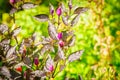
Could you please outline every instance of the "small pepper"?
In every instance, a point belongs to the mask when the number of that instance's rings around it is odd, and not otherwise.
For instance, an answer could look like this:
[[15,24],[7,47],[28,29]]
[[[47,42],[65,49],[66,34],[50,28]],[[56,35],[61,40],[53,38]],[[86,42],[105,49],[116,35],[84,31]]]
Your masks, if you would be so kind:
[[15,0],[9,0],[10,3],[13,4],[15,3]]
[[60,40],[59,43],[60,47],[63,47],[65,45],[64,41]]
[[58,33],[58,35],[57,36],[59,40],[62,39],[63,35],[62,33]]
[[37,67],[39,63],[39,60],[36,56],[36,58],[34,58],[34,63]]
[[58,7],[56,11],[56,12],[59,17],[62,13],[61,7]]
[[49,66],[49,71],[53,72],[52,71],[54,70],[54,66],[52,65]]
[[18,70],[16,71],[22,72],[22,67],[21,66],[15,69]]

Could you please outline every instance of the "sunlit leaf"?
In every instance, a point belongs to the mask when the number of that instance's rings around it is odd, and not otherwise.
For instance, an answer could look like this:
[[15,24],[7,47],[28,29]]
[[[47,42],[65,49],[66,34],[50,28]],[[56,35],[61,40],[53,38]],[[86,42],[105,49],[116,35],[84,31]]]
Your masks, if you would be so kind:
[[58,55],[59,54],[55,55],[54,60],[55,62],[61,59],[60,58]]
[[8,26],[4,24],[1,24],[0,27],[0,33],[2,33],[2,34],[6,32],[7,30],[8,32]]
[[34,4],[29,2],[24,3],[21,7],[23,8],[21,9],[28,9],[35,8],[37,5]]
[[16,60],[12,60],[8,63],[8,67],[9,65],[10,67],[18,63],[17,62]]
[[74,62],[72,61],[78,60],[83,53],[83,50],[81,50],[76,52],[75,52],[70,55],[69,54],[68,61],[70,62]]
[[0,47],[2,47],[6,53],[6,50],[7,52],[10,47],[9,44],[10,43],[10,39],[3,39],[0,43]]
[[80,14],[79,14],[75,16],[71,22],[71,25],[72,27],[78,23],[80,16]]
[[8,51],[6,57],[7,59],[11,57],[12,57],[13,53],[14,53],[17,46],[16,44],[16,46],[12,46]]
[[23,44],[27,47],[30,47],[32,45],[33,41],[31,38],[26,38],[23,40]]
[[33,33],[32,37],[30,38],[34,41],[35,41],[37,36],[36,33]]
[[5,45],[6,43],[6,45],[10,43],[10,39],[3,39],[0,43]]
[[73,46],[75,43],[75,36],[74,34],[70,40],[69,40],[68,44],[69,46]]
[[48,28],[48,32],[51,38],[57,40],[57,31],[55,26],[49,21]]
[[60,71],[62,71],[65,67],[65,65],[60,65]]
[[14,31],[13,29],[12,36],[16,36],[20,33],[21,29],[19,26],[18,29],[17,27]]
[[69,0],[68,3],[69,9],[72,9],[72,0]]
[[29,57],[25,57],[23,60],[24,63],[28,65],[31,65],[32,63],[32,62]]
[[42,44],[46,44],[51,42],[53,40],[49,37],[45,37],[44,36],[40,37],[42,38]]
[[47,72],[49,72],[49,68],[52,64],[54,67],[54,63],[53,60],[49,54],[48,56],[48,60],[47,58],[46,65],[44,66],[44,70]]
[[61,3],[61,8],[63,13],[65,12],[69,12],[68,11],[65,6],[64,3]]
[[10,14],[13,14],[18,11],[17,10],[16,8],[12,8],[10,11]]
[[23,42],[25,41],[22,41],[20,45],[19,50],[20,53],[24,53],[25,44],[24,46]]
[[37,14],[39,15],[35,15],[34,18],[39,21],[42,22],[48,21],[49,17],[47,14]]
[[[74,32],[73,31],[69,31],[69,32],[64,31],[63,34],[63,36],[62,40],[66,41],[66,39],[68,39],[69,36],[73,36]],[[68,41],[69,40],[67,40],[67,41]]]
[[9,69],[5,66],[3,66],[0,70],[0,74],[1,74],[5,76],[10,79],[11,75]]
[[84,12],[88,10],[88,8],[84,7],[79,7],[75,9],[74,14],[79,14]]
[[81,80],[83,80],[81,76],[79,75],[78,74],[78,79]]
[[4,45],[4,50],[7,51],[8,51],[8,50],[10,47],[10,45]]
[[50,50],[54,52],[54,50],[53,46],[52,46],[48,44],[47,44],[43,46],[40,52],[42,56],[46,51]]
[[45,77],[46,76],[46,72],[38,70],[34,71],[31,73],[37,77]]
[[50,14],[53,15],[54,11],[54,6],[52,4],[48,4],[50,5],[49,11],[50,9]]
[[62,16],[62,20],[64,24],[68,26],[68,18],[64,16]]
[[57,53],[60,58],[64,60],[65,58],[64,53],[61,47],[58,45],[58,52]]
[[28,68],[31,68],[24,63],[25,62],[21,62],[19,63],[14,66],[15,69],[19,67],[25,68],[26,70],[26,66]]

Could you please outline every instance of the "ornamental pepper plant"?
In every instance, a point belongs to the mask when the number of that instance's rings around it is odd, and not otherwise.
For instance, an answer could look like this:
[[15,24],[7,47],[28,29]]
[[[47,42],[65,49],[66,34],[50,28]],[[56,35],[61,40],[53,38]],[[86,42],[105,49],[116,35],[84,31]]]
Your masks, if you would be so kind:
[[[12,27],[8,26],[5,24],[1,24],[0,27],[0,36],[2,36],[2,38],[0,41],[0,57],[2,65],[2,67],[0,67],[0,75],[3,80],[7,79],[10,80],[42,80],[40,79],[54,80],[54,79],[59,73],[65,69],[65,68],[69,63],[79,59],[83,52],[83,50],[79,50],[75,52],[67,54],[66,54],[70,47],[75,45],[75,41],[76,37],[74,33],[75,32],[73,28],[78,22],[81,14],[89,9],[85,7],[78,7],[74,9],[73,7],[72,0],[69,0],[68,3],[68,7],[66,8],[64,4],[61,2],[56,9],[54,7],[50,2],[49,15],[45,14],[39,14],[34,16],[33,19],[37,20],[41,23],[46,22],[48,23],[48,32],[49,36],[45,37],[46,36],[39,36],[39,38],[41,39],[37,40],[36,39],[37,34],[35,33],[29,37],[27,38],[23,38],[22,41],[19,41],[18,36],[22,29],[21,26],[17,26],[15,22],[15,13],[16,13],[25,9],[30,9],[40,5],[38,5],[30,2],[24,2],[24,0],[10,0],[10,3],[13,7],[11,11],[10,10],[10,14],[14,21],[14,23]],[[12,44],[12,41],[14,41],[15,45]]]

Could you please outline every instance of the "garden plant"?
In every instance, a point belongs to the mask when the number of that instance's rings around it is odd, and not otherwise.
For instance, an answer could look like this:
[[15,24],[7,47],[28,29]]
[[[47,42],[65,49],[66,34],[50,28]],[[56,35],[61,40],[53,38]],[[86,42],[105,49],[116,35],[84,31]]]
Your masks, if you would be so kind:
[[[38,37],[40,38],[36,39],[37,34],[34,32],[31,36],[27,38],[23,38],[22,41],[19,41],[18,39],[18,35],[21,31],[21,26],[17,26],[16,23],[16,18],[15,14],[20,11],[33,8],[37,6],[39,6],[35,4],[30,2],[26,2],[17,0],[10,0],[10,3],[13,7],[10,12],[10,14],[14,22],[13,26],[12,27],[6,26],[8,25],[2,24],[0,26],[0,33],[2,37],[1,41],[0,42],[0,57],[2,61],[2,66],[0,69],[0,74],[2,79],[5,80],[5,79],[12,80],[34,80],[47,79],[54,80],[54,79],[56,76],[58,74],[70,63],[76,60],[80,59],[80,57],[84,52],[84,50],[79,50],[72,53],[69,53],[67,52],[69,48],[75,44],[76,37],[74,33],[74,27],[78,22],[81,14],[82,14],[88,10],[88,8],[86,7],[79,7],[73,8],[72,0],[69,0],[68,3],[68,7],[66,8],[64,4],[65,3],[60,2],[57,8],[55,9],[53,5],[50,2],[49,5],[49,15],[45,14],[39,14],[32,17],[40,22],[47,22],[48,24],[48,32],[49,36],[45,37],[46,36],[40,36]],[[14,44],[16,45],[12,45],[12,42],[16,43]]]

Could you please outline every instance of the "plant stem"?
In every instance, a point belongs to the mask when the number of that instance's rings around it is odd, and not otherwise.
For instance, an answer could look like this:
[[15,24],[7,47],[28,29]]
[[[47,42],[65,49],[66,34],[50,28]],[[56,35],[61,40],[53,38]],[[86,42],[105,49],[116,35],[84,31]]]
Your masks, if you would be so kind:
[[52,78],[56,77],[54,76],[55,74],[55,72],[57,68],[58,64],[58,63],[57,61],[55,68],[54,73],[53,71]]
[[58,16],[58,27],[60,23],[60,16]]
[[13,15],[13,21],[15,24],[15,12]]
[[18,44],[18,41],[16,36],[14,36],[15,39],[17,44]]

